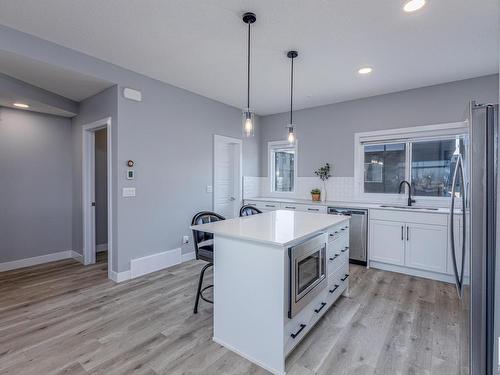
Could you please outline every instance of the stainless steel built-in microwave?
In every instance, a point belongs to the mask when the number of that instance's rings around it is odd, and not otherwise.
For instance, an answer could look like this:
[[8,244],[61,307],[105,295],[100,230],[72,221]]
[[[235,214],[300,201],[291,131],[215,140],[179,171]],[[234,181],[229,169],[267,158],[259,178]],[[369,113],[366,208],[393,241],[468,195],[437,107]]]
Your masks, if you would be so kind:
[[326,257],[326,246],[328,237],[326,233],[322,233],[298,245],[289,248],[289,259],[290,263],[289,278],[289,306],[288,317],[291,318],[316,297],[321,290],[325,288],[327,284]]

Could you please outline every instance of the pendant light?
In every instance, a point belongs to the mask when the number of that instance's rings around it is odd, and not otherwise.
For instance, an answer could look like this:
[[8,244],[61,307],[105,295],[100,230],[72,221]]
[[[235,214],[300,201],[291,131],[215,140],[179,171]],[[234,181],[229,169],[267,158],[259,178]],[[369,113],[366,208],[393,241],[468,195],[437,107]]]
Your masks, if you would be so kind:
[[248,24],[248,38],[247,61],[247,107],[243,110],[242,114],[243,134],[246,137],[252,137],[254,134],[254,112],[250,108],[250,54],[251,32],[251,26],[256,20],[256,16],[254,13],[248,12],[243,15],[242,19],[244,23]]
[[286,126],[288,130],[288,135],[287,139],[290,144],[294,144],[296,140],[296,135],[294,131],[293,116],[293,90],[294,68],[294,58],[298,57],[298,52],[293,50],[292,50],[287,53],[287,57],[291,59],[291,70],[290,93],[290,120],[288,125]]

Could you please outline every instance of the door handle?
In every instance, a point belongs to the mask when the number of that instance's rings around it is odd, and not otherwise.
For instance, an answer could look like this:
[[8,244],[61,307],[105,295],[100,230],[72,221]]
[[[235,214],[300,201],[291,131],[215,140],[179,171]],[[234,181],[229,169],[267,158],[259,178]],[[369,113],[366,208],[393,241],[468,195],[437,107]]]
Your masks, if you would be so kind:
[[300,324],[300,329],[296,332],[291,334],[291,337],[294,339],[299,335],[306,326],[305,324]]

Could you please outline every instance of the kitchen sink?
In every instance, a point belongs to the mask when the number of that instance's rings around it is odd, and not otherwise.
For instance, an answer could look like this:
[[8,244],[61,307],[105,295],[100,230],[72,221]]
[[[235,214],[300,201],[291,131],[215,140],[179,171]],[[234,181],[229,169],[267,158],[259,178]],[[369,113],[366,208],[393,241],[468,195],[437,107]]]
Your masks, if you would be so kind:
[[390,208],[403,209],[422,210],[437,211],[440,209],[436,208],[425,208],[412,206],[394,205],[380,205],[381,208]]

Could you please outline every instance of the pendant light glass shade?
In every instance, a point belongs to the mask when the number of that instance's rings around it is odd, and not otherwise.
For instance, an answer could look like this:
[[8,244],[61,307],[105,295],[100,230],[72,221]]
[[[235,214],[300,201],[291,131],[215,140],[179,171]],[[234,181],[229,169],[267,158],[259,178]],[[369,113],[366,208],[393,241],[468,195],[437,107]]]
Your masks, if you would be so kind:
[[290,144],[294,144],[296,140],[296,137],[293,126],[288,126],[289,130],[287,139]]
[[248,34],[247,57],[247,108],[243,109],[242,114],[242,128],[244,137],[250,137],[254,136],[254,112],[250,108],[250,57],[251,29],[251,25],[256,21],[256,17],[254,13],[248,12],[243,15],[242,19],[244,23],[248,25]]
[[254,112],[248,108],[243,110],[242,115],[243,135],[246,137],[250,137],[254,136]]
[[286,56],[291,59],[291,65],[290,88],[290,122],[286,127],[288,131],[287,139],[290,144],[294,144],[296,141],[296,134],[294,130],[293,117],[293,93],[294,71],[294,60],[298,55],[298,51],[289,51]]

